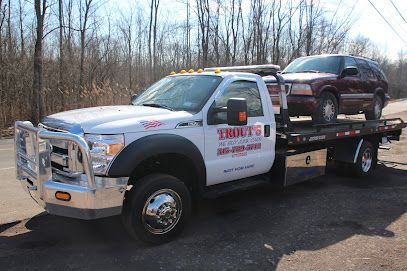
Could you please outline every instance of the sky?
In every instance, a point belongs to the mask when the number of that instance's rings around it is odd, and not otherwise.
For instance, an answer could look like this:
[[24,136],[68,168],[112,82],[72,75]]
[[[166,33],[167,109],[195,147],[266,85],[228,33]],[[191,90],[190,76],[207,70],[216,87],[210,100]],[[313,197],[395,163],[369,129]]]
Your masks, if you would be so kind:
[[[327,16],[333,15],[337,9],[337,16],[347,16],[349,12],[352,12],[352,16],[354,20],[353,26],[350,31],[350,37],[355,37],[360,34],[370,39],[385,54],[392,59],[397,59],[399,53],[403,50],[403,54],[407,54],[407,23],[397,12],[390,0],[370,0],[399,34],[401,38],[396,34],[367,0],[320,0],[321,5],[327,10]],[[186,18],[184,5],[180,3],[186,0],[161,0],[160,7],[161,16],[166,16],[174,18],[182,19]],[[407,0],[392,0],[395,5],[407,21]],[[110,6],[124,10],[128,8],[129,0],[110,0]],[[133,0],[146,7],[148,6],[148,0]],[[189,1],[194,2],[194,0]]]
[[[320,0],[330,10],[334,10],[340,2],[344,6],[344,10],[350,10],[355,4],[353,15],[356,21],[354,23],[349,35],[354,37],[360,34],[369,38],[389,57],[395,60],[402,49],[406,55],[407,51],[407,24],[393,6],[390,0],[370,0],[399,34],[404,40],[404,41],[396,34],[367,0]],[[399,10],[407,21],[407,0],[392,0],[394,4]]]

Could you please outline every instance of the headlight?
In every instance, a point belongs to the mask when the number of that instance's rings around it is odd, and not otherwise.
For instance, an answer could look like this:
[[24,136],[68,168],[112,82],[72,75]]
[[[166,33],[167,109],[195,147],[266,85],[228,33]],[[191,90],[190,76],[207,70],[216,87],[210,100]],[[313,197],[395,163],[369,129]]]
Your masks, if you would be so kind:
[[108,168],[111,162],[115,155],[121,151],[124,147],[124,134],[112,135],[107,135],[85,134],[85,140],[87,141],[90,148],[92,164],[95,175],[105,175]]
[[295,95],[313,95],[312,89],[310,85],[306,84],[293,84],[291,88],[290,94]]

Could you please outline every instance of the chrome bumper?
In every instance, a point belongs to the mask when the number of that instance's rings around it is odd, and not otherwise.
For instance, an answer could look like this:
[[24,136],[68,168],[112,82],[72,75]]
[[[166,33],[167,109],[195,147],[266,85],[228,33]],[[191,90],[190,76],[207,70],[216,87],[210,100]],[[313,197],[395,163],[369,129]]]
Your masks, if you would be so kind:
[[[125,190],[126,190],[128,178],[111,178],[94,176],[92,167],[89,147],[83,138],[76,134],[60,132],[54,132],[36,128],[29,122],[21,122],[19,121],[15,123],[15,148],[16,172],[17,178],[26,192],[41,206],[47,211],[52,214],[83,219],[93,219],[120,214],[121,213]],[[51,157],[52,147],[48,140],[60,140],[72,143],[79,148],[84,173],[76,179],[70,179],[63,176],[59,176],[52,171],[51,164]],[[62,192],[69,193],[70,199],[66,201],[56,198],[56,192]]]

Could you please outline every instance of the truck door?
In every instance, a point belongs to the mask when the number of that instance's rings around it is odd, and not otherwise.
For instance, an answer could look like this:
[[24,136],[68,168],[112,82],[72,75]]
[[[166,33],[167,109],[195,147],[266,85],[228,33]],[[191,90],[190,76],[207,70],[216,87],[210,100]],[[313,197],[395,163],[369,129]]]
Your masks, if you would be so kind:
[[[247,78],[242,77],[241,79],[234,77],[225,83],[223,89],[217,92],[211,104],[206,108],[207,118],[204,122],[205,144],[205,159],[207,175],[207,185],[211,185],[239,179],[268,172],[270,169],[274,160],[275,134],[275,125],[274,116],[272,112],[270,98],[267,99],[267,90],[263,81],[256,82],[262,78],[251,77]],[[226,112],[211,113],[211,109],[218,107],[226,107],[229,98],[246,98],[248,109],[248,118],[247,125],[243,126],[229,126],[227,123]]]

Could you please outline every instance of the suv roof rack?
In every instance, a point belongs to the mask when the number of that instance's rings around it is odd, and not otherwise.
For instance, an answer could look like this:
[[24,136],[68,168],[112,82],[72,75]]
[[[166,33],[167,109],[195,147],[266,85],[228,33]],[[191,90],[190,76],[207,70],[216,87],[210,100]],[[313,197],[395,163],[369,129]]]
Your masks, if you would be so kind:
[[264,64],[262,65],[252,65],[238,66],[220,67],[216,67],[206,68],[203,70],[208,71],[212,71],[219,70],[223,71],[244,72],[253,73],[257,74],[261,76],[270,75],[274,75],[278,73],[276,72],[280,71],[280,65],[268,64]]
[[375,63],[378,64],[378,63],[375,59],[359,55],[354,54],[350,54],[350,56],[364,59]]

